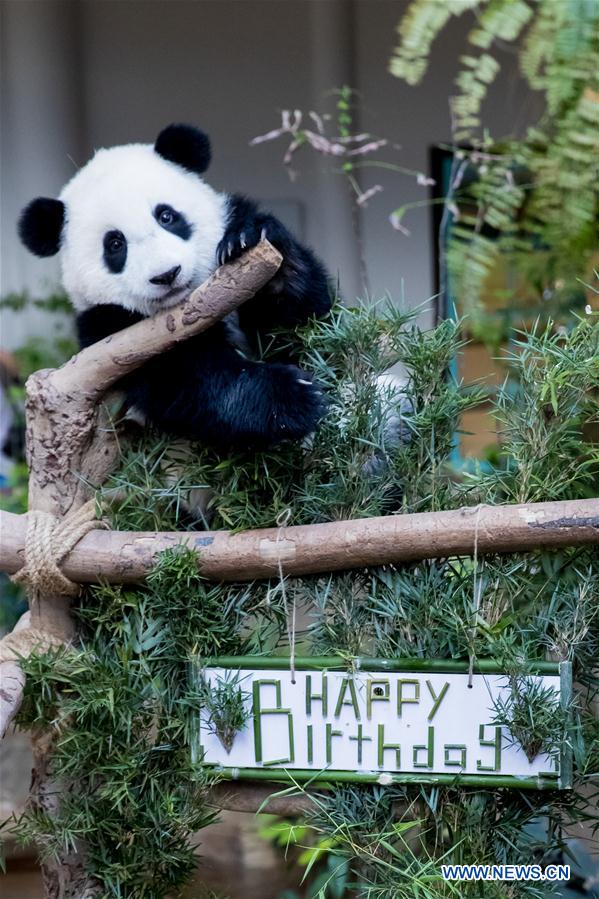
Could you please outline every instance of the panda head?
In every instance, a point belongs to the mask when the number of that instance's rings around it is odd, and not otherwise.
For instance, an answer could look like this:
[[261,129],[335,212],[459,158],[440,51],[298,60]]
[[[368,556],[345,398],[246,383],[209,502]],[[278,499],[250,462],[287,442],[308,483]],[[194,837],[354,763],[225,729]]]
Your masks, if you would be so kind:
[[63,284],[76,310],[81,311],[98,304],[116,304],[144,315],[150,315],[181,300],[185,294],[202,282],[216,268],[216,248],[225,228],[226,198],[212,189],[199,177],[210,163],[210,145],[207,136],[198,129],[185,125],[171,125],[160,133],[154,145],[134,144],[100,150],[65,186],[58,199],[36,198],[23,210],[19,223],[19,234],[26,247],[36,255],[44,257],[60,253]]

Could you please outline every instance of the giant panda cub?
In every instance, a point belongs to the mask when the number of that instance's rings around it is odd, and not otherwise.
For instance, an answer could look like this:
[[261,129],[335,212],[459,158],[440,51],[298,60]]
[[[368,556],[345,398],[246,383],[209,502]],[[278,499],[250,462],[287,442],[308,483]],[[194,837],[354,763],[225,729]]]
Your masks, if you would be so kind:
[[275,445],[285,439],[302,439],[315,429],[326,408],[318,385],[291,360],[260,362],[252,353],[273,329],[292,329],[330,311],[330,297],[327,273],[312,251],[297,241],[280,221],[243,196],[217,192],[201,178],[212,158],[207,134],[190,125],[174,124],[161,131],[154,145],[133,144],[101,150],[66,184],[58,199],[36,198],[23,210],[19,224],[19,236],[30,251],[43,258],[60,252],[63,283],[76,311],[79,340],[82,348],[179,302],[223,263],[234,259],[265,237],[280,251],[284,259],[278,274],[235,314],[150,361],[121,381],[128,403],[162,431],[227,449],[252,449]]

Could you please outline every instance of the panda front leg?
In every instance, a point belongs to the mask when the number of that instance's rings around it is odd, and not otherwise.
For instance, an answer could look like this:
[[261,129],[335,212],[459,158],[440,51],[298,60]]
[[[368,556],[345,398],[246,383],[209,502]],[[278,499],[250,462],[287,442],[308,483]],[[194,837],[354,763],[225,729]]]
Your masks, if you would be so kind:
[[331,296],[326,270],[311,250],[297,241],[283,224],[273,216],[260,210],[250,199],[237,195],[231,195],[228,200],[226,229],[217,249],[217,263],[222,264],[238,257],[247,249],[258,244],[261,239],[268,239],[283,256],[283,262],[277,274],[252,298],[239,309],[240,324],[246,333],[266,334],[270,329],[282,327],[290,328],[305,324],[311,317],[323,317],[329,312],[331,305]]
[[261,363],[246,359],[227,343],[225,326],[219,324],[146,364],[126,385],[128,401],[143,412],[151,422],[166,433],[196,439],[214,447],[239,450],[258,449],[275,445],[286,439],[300,440],[314,430],[326,409],[322,393],[305,372],[291,364]]

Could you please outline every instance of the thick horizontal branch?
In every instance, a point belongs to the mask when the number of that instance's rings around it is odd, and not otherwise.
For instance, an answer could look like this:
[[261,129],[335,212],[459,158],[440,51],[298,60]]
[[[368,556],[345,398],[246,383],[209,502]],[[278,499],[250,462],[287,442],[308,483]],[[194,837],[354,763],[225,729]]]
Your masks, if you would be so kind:
[[[305,817],[307,813],[315,811],[330,789],[326,787],[307,786],[303,789],[286,787],[285,783],[278,783],[274,777],[272,783],[244,781],[220,781],[209,790],[208,802],[217,808],[256,814],[263,812],[288,817]],[[411,820],[416,821],[422,818],[422,800],[394,801],[392,810],[395,817],[404,821]]]
[[[358,568],[388,563],[460,555],[509,552],[574,545],[599,545],[599,498],[506,506],[476,506],[441,512],[409,514],[273,529],[254,530],[233,534],[229,532],[141,532],[93,531],[82,539],[63,563],[63,573],[76,582],[141,583],[154,564],[157,552],[183,544],[198,551],[200,573],[214,580],[247,580],[277,575],[279,559],[287,575],[298,575]],[[13,574],[21,565],[27,517],[0,511],[0,527],[4,536],[0,553],[0,569]]]
[[[220,809],[226,809],[234,811],[255,813],[260,812],[292,817],[300,816],[315,808],[314,799],[306,792],[287,792],[285,785],[276,783],[266,784],[245,782],[223,781],[211,788],[209,796],[209,802]],[[282,790],[283,794],[279,795]]]
[[98,399],[118,380],[154,356],[207,329],[250,298],[274,276],[282,261],[282,255],[265,239],[238,259],[219,268],[182,303],[131,326],[81,351],[51,375],[52,386],[58,391],[88,394],[91,399]]

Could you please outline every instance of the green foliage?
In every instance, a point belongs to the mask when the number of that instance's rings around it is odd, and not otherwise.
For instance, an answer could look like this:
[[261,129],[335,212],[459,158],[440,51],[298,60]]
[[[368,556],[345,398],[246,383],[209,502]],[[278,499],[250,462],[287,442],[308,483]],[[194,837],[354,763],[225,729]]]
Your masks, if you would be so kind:
[[[314,798],[313,814],[287,839],[315,896],[336,899],[349,890],[367,899],[442,898],[505,899],[504,884],[452,885],[441,880],[440,862],[542,862],[561,849],[563,827],[592,814],[579,789],[597,774],[596,723],[591,707],[599,685],[592,664],[599,650],[599,572],[597,554],[589,548],[434,560],[293,579],[249,583],[212,584],[198,577],[195,553],[178,547],[162,555],[144,588],[101,586],[88,591],[78,609],[82,644],[61,653],[28,658],[23,724],[49,726],[56,735],[55,776],[69,786],[57,820],[30,811],[18,825],[17,832],[57,855],[83,840],[89,844],[88,864],[107,898],[162,899],[185,882],[194,867],[191,833],[213,819],[205,794],[209,782],[198,752],[198,710],[212,702],[214,725],[229,739],[241,725],[240,683],[222,683],[208,693],[197,674],[217,654],[286,653],[289,602],[306,605],[312,618],[307,632],[297,635],[305,654],[373,655],[495,659],[509,671],[527,671],[527,662],[547,657],[572,661],[579,694],[572,710],[576,790],[552,794],[499,790],[417,787],[342,787]],[[585,320],[569,333],[539,328],[521,336],[510,383],[499,400],[504,432],[497,470],[464,474],[451,467],[452,438],[461,413],[479,400],[445,373],[461,344],[458,325],[448,323],[422,333],[400,312],[375,307],[348,309],[336,306],[329,322],[312,323],[303,333],[303,366],[322,381],[329,400],[329,414],[311,441],[262,453],[218,457],[204,448],[170,445],[148,433],[123,449],[122,465],[100,496],[118,528],[278,527],[347,518],[510,501],[585,496],[595,489],[596,453],[584,428],[597,382],[599,324]],[[525,729],[522,719],[530,704],[504,709],[526,746],[547,746],[547,708]],[[405,387],[381,397],[377,377],[396,361],[406,372]],[[194,490],[209,488],[213,493],[203,522],[191,509]],[[533,883],[519,885],[513,896],[545,897]]]
[[215,814],[204,801],[210,781],[196,753],[196,715],[203,695],[188,671],[214,653],[244,651],[246,646],[235,625],[244,596],[209,585],[198,577],[195,553],[173,549],[162,554],[143,591],[101,586],[90,591],[80,606],[81,647],[29,658],[24,664],[28,690],[20,721],[26,726],[52,725],[57,735],[52,763],[56,779],[73,785],[62,800],[59,817],[51,818],[42,812],[28,812],[14,829],[22,840],[35,840],[47,855],[61,855],[85,839],[90,871],[100,879],[105,897],[164,897],[187,880],[196,863],[190,835],[212,821]]
[[0,493],[0,508],[7,511],[19,514],[27,512],[28,502],[28,484],[29,474],[27,466],[24,461],[18,461],[13,464],[6,480],[6,489]]
[[423,2],[411,3],[400,23],[398,30],[401,40],[400,47],[396,50],[390,65],[391,72],[411,84],[417,84],[425,74],[428,66],[428,57],[434,40],[453,16],[458,16],[467,10],[481,5],[481,0],[433,0],[433,2]]
[[[449,197],[460,213],[452,228],[447,262],[461,310],[473,314],[475,327],[481,315],[481,292],[501,253],[507,257],[509,266],[525,273],[527,294],[534,287],[539,305],[548,298],[565,301],[568,310],[575,299],[580,307],[585,302],[576,278],[589,269],[598,244],[599,192],[599,3],[582,0],[413,0],[399,27],[400,43],[391,62],[391,72],[411,84],[417,84],[426,72],[433,42],[443,31],[452,16],[472,13],[476,16],[467,38],[472,52],[460,56],[461,68],[456,81],[457,92],[451,101],[455,143],[465,143],[472,149],[456,151]],[[523,134],[496,141],[483,126],[482,106],[504,60],[513,60],[499,51],[514,43],[521,74],[531,89],[542,92],[546,104],[543,116]]]
[[6,294],[0,300],[0,312],[4,309],[16,312],[21,312],[29,308],[33,308],[48,314],[51,336],[38,335],[29,339],[20,347],[13,351],[18,363],[20,379],[24,382],[29,375],[40,368],[51,368],[58,367],[70,358],[78,349],[77,343],[71,332],[70,325],[73,315],[73,309],[66,295],[61,292],[52,293],[45,297],[32,297],[26,292]]
[[560,707],[559,698],[552,687],[546,687],[537,679],[524,675],[512,675],[509,682],[510,690],[507,698],[499,697],[495,700],[493,723],[507,727],[511,735],[512,742],[522,747],[529,761],[533,761],[540,754],[551,756],[558,756],[563,745],[563,737],[567,713]]
[[[415,895],[426,899],[463,895],[453,883],[443,881],[440,866],[442,858],[432,858],[424,837],[421,803],[411,799],[403,788],[344,786],[314,797],[313,808],[306,819],[317,838],[317,846],[324,846],[328,852],[344,862],[344,875],[350,885],[347,895],[357,894],[370,899],[412,899]],[[397,802],[402,802],[403,814],[399,821],[396,814]],[[323,889],[322,896],[329,896]]]
[[[314,828],[304,824],[285,820],[272,815],[261,815],[262,823],[259,833],[263,838],[273,842],[275,846],[283,850],[287,859],[291,857],[304,872],[302,886],[307,879],[306,895],[315,899],[345,899],[348,890],[355,886],[355,882],[350,883],[347,859],[337,850],[342,848],[329,834],[319,836]],[[288,889],[279,894],[278,899],[299,899],[300,893],[294,890]]]
[[30,339],[14,352],[18,363],[20,376],[25,380],[32,373],[43,368],[57,368],[74,355],[78,350],[77,342],[72,336],[58,334],[51,338],[36,337]]
[[586,442],[583,428],[598,420],[597,391],[599,387],[599,326],[584,319],[566,335],[550,323],[521,335],[508,359],[516,378],[510,378],[499,393],[496,404],[502,439],[502,464],[480,479],[482,490],[496,502],[528,502],[594,496],[599,492],[599,451],[596,445]]
[[246,701],[249,694],[239,686],[239,673],[229,674],[213,684],[201,677],[199,691],[202,707],[206,716],[205,720],[207,729],[218,737],[226,751],[230,752],[236,735],[242,730],[248,719],[249,713]]
[[19,312],[31,307],[50,313],[61,313],[71,317],[73,313],[72,305],[64,292],[58,291],[52,293],[45,297],[31,297],[27,290],[19,293],[9,293],[0,298],[0,310],[4,309],[8,309],[12,311]]
[[[169,443],[149,434],[124,451],[121,465],[102,490],[100,500],[108,507],[113,526],[122,529],[160,529],[209,523],[212,528],[244,529],[275,526],[281,515],[290,509],[289,523],[301,524],[371,516],[396,511],[421,511],[440,507],[449,501],[444,485],[449,481],[446,465],[453,445],[455,423],[461,412],[481,401],[478,391],[466,394],[443,374],[461,345],[458,324],[446,322],[428,333],[407,324],[411,316],[385,304],[348,308],[337,304],[329,321],[314,321],[302,331],[302,366],[324,386],[329,403],[327,416],[308,445],[287,444],[273,451],[219,456],[204,447]],[[405,387],[378,384],[378,377],[397,362],[407,371]],[[207,512],[190,515],[191,492],[210,488]],[[395,436],[400,430],[404,438],[419,435],[398,447]]]

